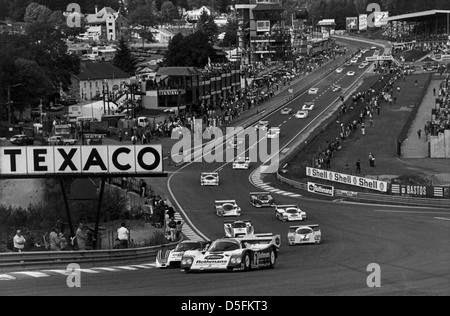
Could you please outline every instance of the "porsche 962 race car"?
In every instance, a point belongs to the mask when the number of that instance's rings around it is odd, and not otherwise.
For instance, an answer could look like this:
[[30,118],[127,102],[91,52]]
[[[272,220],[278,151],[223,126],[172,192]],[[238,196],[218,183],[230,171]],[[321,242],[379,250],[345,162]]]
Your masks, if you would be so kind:
[[201,185],[204,186],[218,186],[219,184],[219,177],[218,173],[202,173],[201,176]]
[[224,226],[225,236],[228,237],[232,238],[242,236],[254,234],[254,228],[250,220],[238,220],[236,221],[226,221],[224,222]]
[[274,207],[275,205],[275,201],[274,199],[269,193],[265,192],[250,192],[250,203],[255,207],[259,207],[257,208],[264,207]]
[[302,221],[306,219],[306,212],[302,211],[297,205],[277,205],[276,207],[275,214],[276,218],[280,220],[285,222],[294,221]]
[[233,238],[219,239],[215,241],[204,251],[186,251],[183,255],[180,268],[186,272],[199,271],[247,271],[253,269],[272,268],[275,264],[278,256],[281,239],[279,235],[267,234],[256,234],[238,238]]
[[219,201],[215,201],[215,208],[216,214],[217,216],[226,217],[241,216],[241,209],[237,204],[235,200],[223,200]]
[[290,246],[294,245],[303,244],[321,244],[322,238],[321,231],[319,225],[309,225],[305,226],[291,226],[289,229],[288,238],[288,242]]

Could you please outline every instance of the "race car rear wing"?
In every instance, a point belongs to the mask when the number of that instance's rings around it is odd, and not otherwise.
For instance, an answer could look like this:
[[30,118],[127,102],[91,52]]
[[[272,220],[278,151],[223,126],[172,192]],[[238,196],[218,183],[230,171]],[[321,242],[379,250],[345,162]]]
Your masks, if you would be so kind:
[[286,209],[287,208],[299,208],[298,205],[276,205],[276,208]]
[[211,172],[205,172],[201,174],[202,177],[209,176],[209,175],[214,176],[216,176],[217,178],[218,174],[219,173]]
[[262,244],[273,245],[278,248],[280,247],[281,243],[281,239],[280,235],[275,235],[271,233],[262,233],[258,234],[248,235],[238,238],[243,242],[253,244]]
[[237,220],[239,221],[231,220],[226,220],[225,219],[224,224],[232,224],[236,222],[239,222],[250,223],[252,222],[248,219],[244,220]]
[[290,226],[289,229],[290,231],[294,231],[298,229],[299,228],[304,227],[308,227],[312,229],[314,231],[320,231],[320,226],[318,225],[303,225],[299,226]]
[[236,201],[234,200],[217,200],[216,202],[215,200],[215,205],[219,205],[227,203],[232,204],[236,204]]
[[266,195],[270,195],[270,193],[266,192],[250,192],[249,195],[251,196]]

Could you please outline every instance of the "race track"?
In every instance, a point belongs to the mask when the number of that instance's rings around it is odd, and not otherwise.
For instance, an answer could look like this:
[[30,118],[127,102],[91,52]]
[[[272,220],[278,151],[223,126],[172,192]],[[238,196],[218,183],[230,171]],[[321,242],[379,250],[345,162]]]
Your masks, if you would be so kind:
[[[273,209],[256,209],[249,204],[249,192],[257,190],[248,180],[251,173],[259,165],[254,162],[249,170],[232,170],[231,165],[198,163],[193,163],[184,167],[170,178],[170,187],[178,202],[188,217],[208,239],[223,237],[223,219],[216,216],[214,210],[214,200],[235,199],[242,209],[242,219],[250,219],[257,233],[272,233],[282,235],[282,245],[275,269],[234,273],[199,273],[187,274],[177,270],[161,270],[153,269],[96,274],[82,273],[82,288],[72,290],[66,286],[66,276],[54,276],[50,278],[18,280],[1,282],[0,295],[33,295],[39,293],[47,295],[125,295],[202,296],[283,296],[314,295],[450,295],[450,211],[429,209],[350,204],[274,195],[278,204],[297,204],[308,213],[306,224],[320,224],[324,243],[316,246],[288,246],[286,240],[289,224],[276,220]],[[341,94],[330,91],[330,86],[337,82],[344,88],[353,84],[364,71],[355,65],[345,69],[342,74],[334,73],[317,85],[320,92],[316,95],[302,95],[290,105],[294,113],[306,102],[315,99],[316,108],[307,120],[299,120],[281,115],[278,111],[267,118],[271,126],[280,126],[282,134],[280,140],[281,148],[303,130],[319,115],[326,115],[328,106]],[[381,288],[368,288],[366,281],[370,273],[366,269],[370,263],[377,263],[381,269]],[[217,187],[200,187],[200,173],[219,169],[221,184]],[[357,73],[353,78],[345,75],[350,69]],[[369,45],[357,44],[363,47]]]

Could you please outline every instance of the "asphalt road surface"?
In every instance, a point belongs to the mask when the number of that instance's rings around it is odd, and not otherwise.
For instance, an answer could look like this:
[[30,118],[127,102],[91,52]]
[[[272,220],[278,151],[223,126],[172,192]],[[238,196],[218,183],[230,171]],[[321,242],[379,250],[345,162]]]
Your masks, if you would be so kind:
[[[307,214],[306,224],[320,224],[323,237],[323,244],[308,246],[288,246],[286,241],[289,224],[275,220],[274,209],[256,209],[249,204],[249,192],[257,190],[247,179],[259,164],[253,163],[249,170],[232,170],[231,164],[213,163],[193,163],[184,167],[170,178],[170,187],[184,212],[200,231],[211,240],[223,236],[223,219],[215,215],[214,200],[235,199],[242,209],[242,218],[251,220],[256,232],[280,234],[282,238],[280,254],[274,269],[233,273],[198,273],[186,274],[178,269],[166,270],[153,269],[96,274],[82,273],[81,288],[67,288],[65,276],[1,282],[0,295],[143,295],[208,296],[287,296],[310,295],[450,295],[450,211],[429,209],[350,204],[274,195],[277,204],[298,204]],[[327,108],[340,95],[329,91],[330,85],[337,82],[344,88],[351,85],[362,73],[357,64],[344,70],[342,74],[334,73],[315,86],[320,89],[317,95],[304,94],[289,105],[293,110],[293,115],[284,116],[277,112],[267,118],[271,126],[281,126],[280,147],[284,146],[318,116],[327,114]],[[221,184],[217,187],[200,187],[200,173],[219,169]],[[372,263],[379,264],[381,271],[381,288],[369,288],[366,282],[371,272],[366,269]],[[291,118],[305,102],[315,100],[316,108],[306,120]],[[355,70],[356,76],[347,78],[346,71]]]

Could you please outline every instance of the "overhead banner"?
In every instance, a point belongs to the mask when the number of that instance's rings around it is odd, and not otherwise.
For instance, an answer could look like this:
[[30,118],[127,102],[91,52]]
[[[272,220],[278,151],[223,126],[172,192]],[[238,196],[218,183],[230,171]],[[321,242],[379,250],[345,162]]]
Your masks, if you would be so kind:
[[349,30],[357,30],[357,24],[358,18],[356,17],[347,17],[346,20],[346,29]]
[[344,184],[363,188],[383,192],[387,192],[388,186],[387,182],[350,175],[343,174],[336,172],[307,167],[306,172],[307,176],[320,179]]
[[310,182],[308,182],[308,192],[327,196],[332,197],[334,196],[334,187]]
[[107,146],[58,146],[28,147],[0,147],[0,177],[38,176],[71,175],[81,174],[85,175],[92,174],[126,174],[131,176],[134,174],[140,174],[163,173],[163,166],[162,145],[141,145],[115,146],[109,145]]
[[360,14],[359,17],[359,29],[360,31],[364,31],[367,30],[368,26],[367,21],[367,14]]

